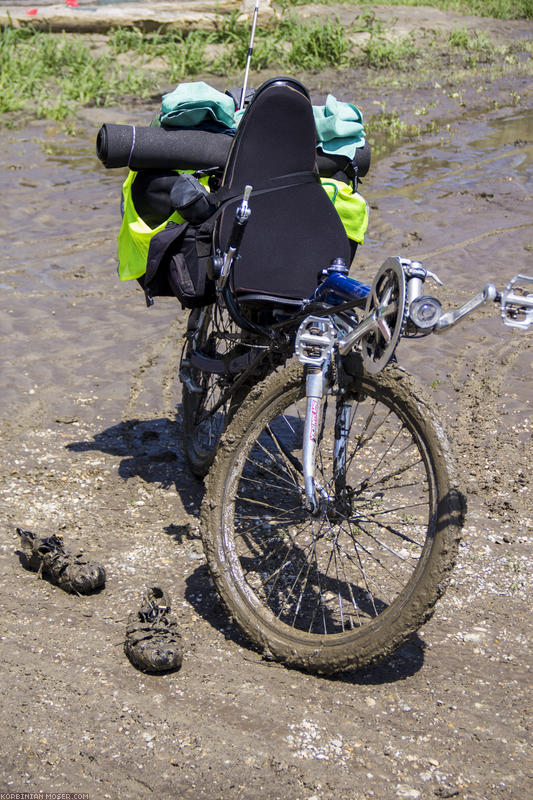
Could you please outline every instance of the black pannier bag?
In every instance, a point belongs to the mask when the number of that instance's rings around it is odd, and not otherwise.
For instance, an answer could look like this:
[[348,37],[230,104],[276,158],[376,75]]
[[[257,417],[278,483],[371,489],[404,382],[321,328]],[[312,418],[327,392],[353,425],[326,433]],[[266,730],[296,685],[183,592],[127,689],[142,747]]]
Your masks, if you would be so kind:
[[[176,209],[185,222],[181,224],[171,222],[161,231],[152,237],[148,252],[146,273],[138,280],[145,292],[147,304],[152,305],[154,296],[176,296],[184,308],[197,308],[213,302],[215,298],[215,285],[206,275],[212,247],[212,234],[218,200],[192,174],[162,174],[152,177],[156,183],[151,183],[144,175],[141,184],[147,206],[147,211],[155,220],[157,214],[167,214],[163,221]],[[134,182],[134,187],[139,178],[140,172]]]
[[204,226],[195,226],[187,222],[181,224],[169,223],[164,230],[155,235],[150,242],[146,273],[138,280],[145,292],[147,305],[152,305],[154,296],[176,296],[184,308],[195,308],[210,304],[215,300],[215,283],[208,278],[208,265],[211,255],[212,223]]

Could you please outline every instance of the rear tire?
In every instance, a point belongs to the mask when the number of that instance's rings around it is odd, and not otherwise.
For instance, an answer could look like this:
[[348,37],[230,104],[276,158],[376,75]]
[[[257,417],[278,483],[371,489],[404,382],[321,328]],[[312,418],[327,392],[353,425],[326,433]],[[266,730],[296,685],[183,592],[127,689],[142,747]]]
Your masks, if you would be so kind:
[[[444,433],[429,402],[411,378],[395,366],[378,375],[353,375],[342,400],[328,395],[320,439],[317,443],[315,478],[321,500],[320,515],[313,517],[305,508],[301,456],[303,423],[305,416],[305,385],[303,368],[297,363],[272,375],[252,391],[222,437],[215,462],[210,472],[202,510],[202,540],[213,578],[227,609],[247,636],[261,648],[265,656],[294,667],[324,673],[368,665],[389,655],[430,617],[437,599],[441,596],[455,558],[463,516],[462,497],[455,488],[452,462]],[[342,478],[333,475],[334,429],[340,418],[337,405],[351,403],[345,470]]]
[[214,459],[220,437],[226,425],[230,406],[229,400],[215,410],[216,405],[231,383],[231,379],[223,374],[212,373],[200,370],[191,363],[191,358],[196,354],[221,361],[234,348],[238,329],[231,319],[226,309],[216,304],[192,311],[189,317],[189,323],[180,366],[180,377],[182,381],[182,420],[185,452],[192,471],[197,477],[202,478],[206,475]]

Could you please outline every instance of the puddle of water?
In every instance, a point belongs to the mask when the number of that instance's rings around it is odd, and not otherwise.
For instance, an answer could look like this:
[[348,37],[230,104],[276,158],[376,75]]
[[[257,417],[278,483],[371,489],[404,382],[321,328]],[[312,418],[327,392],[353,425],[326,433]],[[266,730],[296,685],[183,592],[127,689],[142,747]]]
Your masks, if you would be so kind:
[[[533,274],[533,109],[509,114],[494,112],[485,117],[459,121],[445,136],[435,135],[395,147],[387,157],[376,159],[362,190],[371,207],[369,230],[361,254],[366,262],[361,275],[354,264],[354,276],[370,280],[386,256],[398,255],[419,260],[439,275],[444,284],[443,289],[427,283],[427,292],[439,296],[445,311],[459,306],[490,281],[502,290],[516,273]],[[532,337],[530,333],[516,333],[502,325],[497,307],[489,303],[448,333],[415,342],[402,341],[399,350],[399,362],[428,384],[439,378],[437,400],[453,408],[455,399],[445,376],[465,359],[465,373],[474,359],[486,352],[488,361],[500,358],[500,348],[511,347],[514,335],[521,346]],[[531,349],[527,348],[529,368],[522,378],[532,390]],[[516,390],[518,371],[511,383]]]
[[526,143],[531,143],[533,140],[533,108],[523,112],[518,112],[512,115],[492,121],[491,126],[493,130],[486,138],[485,143],[487,147],[499,146],[511,144]]
[[480,172],[489,168],[494,182],[494,191],[499,182],[508,180],[511,175],[520,174],[531,180],[533,168],[533,109],[521,114],[481,122],[477,120],[470,122],[466,138],[456,133],[447,138],[434,138],[430,143],[411,142],[394,150],[392,175],[373,196],[375,200],[391,194],[401,194],[415,201],[420,199],[427,189],[441,184],[445,188],[455,191],[460,187],[467,188],[477,181]]

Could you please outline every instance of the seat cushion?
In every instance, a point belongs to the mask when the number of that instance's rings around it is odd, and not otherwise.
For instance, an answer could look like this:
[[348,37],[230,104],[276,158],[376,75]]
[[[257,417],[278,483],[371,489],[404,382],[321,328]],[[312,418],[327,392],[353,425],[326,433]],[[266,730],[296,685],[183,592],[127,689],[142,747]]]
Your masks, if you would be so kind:
[[[299,300],[310,297],[317,285],[319,273],[336,258],[342,258],[349,264],[350,248],[344,228],[333,205],[320,185],[316,163],[316,135],[312,107],[307,91],[299,82],[292,79],[276,79],[265,82],[256,93],[244,115],[231,148],[223,179],[223,187],[235,194],[243,192],[246,183],[253,186],[250,202],[251,214],[240,251],[240,257],[233,269],[233,288],[237,296],[257,293],[267,297]],[[216,245],[225,251],[228,242],[238,201],[229,204],[221,215],[216,234]]]

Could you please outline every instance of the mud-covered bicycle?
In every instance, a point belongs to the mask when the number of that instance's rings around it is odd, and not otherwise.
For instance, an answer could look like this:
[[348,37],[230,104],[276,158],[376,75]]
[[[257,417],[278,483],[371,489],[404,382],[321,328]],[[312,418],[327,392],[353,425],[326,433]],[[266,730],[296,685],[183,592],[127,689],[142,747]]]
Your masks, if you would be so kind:
[[[300,82],[286,78],[267,81],[250,101],[229,150],[218,189],[208,202],[201,192],[192,199],[212,208],[206,222],[195,229],[196,245],[172,251],[165,242],[159,262],[164,280],[178,281],[177,291],[203,290],[189,315],[180,368],[184,445],[193,473],[207,480],[200,531],[212,578],[232,618],[265,655],[294,667],[324,673],[371,664],[388,655],[429,618],[453,567],[466,508],[446,434],[429,396],[394,360],[400,338],[417,338],[446,331],[486,301],[498,302],[504,324],[527,330],[533,322],[533,278],[518,274],[501,293],[491,283],[458,309],[444,313],[437,298],[425,292],[426,281],[439,279],[419,262],[399,257],[387,258],[369,286],[348,275],[353,252],[337,212],[319,182],[314,121],[309,96]],[[187,228],[167,229],[161,236],[183,235]],[[125,147],[130,159],[135,139]],[[204,173],[220,174],[220,165]],[[187,214],[186,202],[176,207]]]
[[240,247],[251,233],[243,234],[254,214],[254,190],[247,186],[215,265],[216,302],[191,314],[181,364],[183,424],[186,451],[193,471],[200,476],[208,474],[202,512],[202,540],[213,580],[231,616],[265,656],[295,667],[324,673],[371,664],[392,652],[429,618],[454,565],[465,509],[448,440],[432,402],[418,384],[395,363],[394,354],[400,338],[415,338],[446,331],[486,301],[498,302],[504,324],[526,329],[533,323],[533,278],[516,275],[501,294],[491,283],[457,309],[443,313],[439,299],[425,293],[425,281],[440,279],[418,262],[398,257],[386,259],[369,287],[351,277],[342,257],[323,268],[317,288],[302,303],[288,305],[235,288],[234,271],[241,266]]
[[[292,319],[275,329],[284,335],[265,345],[260,338],[242,343],[222,295],[213,307],[202,311],[197,329],[188,335],[182,367],[184,424],[189,457],[195,471],[201,472],[212,459],[202,511],[202,538],[212,576],[230,615],[267,656],[293,666],[324,673],[369,664],[392,652],[429,618],[453,567],[465,510],[447,437],[432,402],[418,384],[392,360],[399,337],[414,337],[447,330],[488,299],[499,302],[504,323],[524,329],[533,322],[533,279],[517,275],[501,294],[490,284],[461,308],[443,315],[436,297],[422,295],[423,280],[430,274],[418,263],[392,257],[380,268],[371,287],[365,287],[334,265],[301,313],[299,325]],[[236,414],[233,410],[245,391],[246,397]],[[262,368],[267,377],[255,385]],[[239,370],[245,358],[252,362]]]

